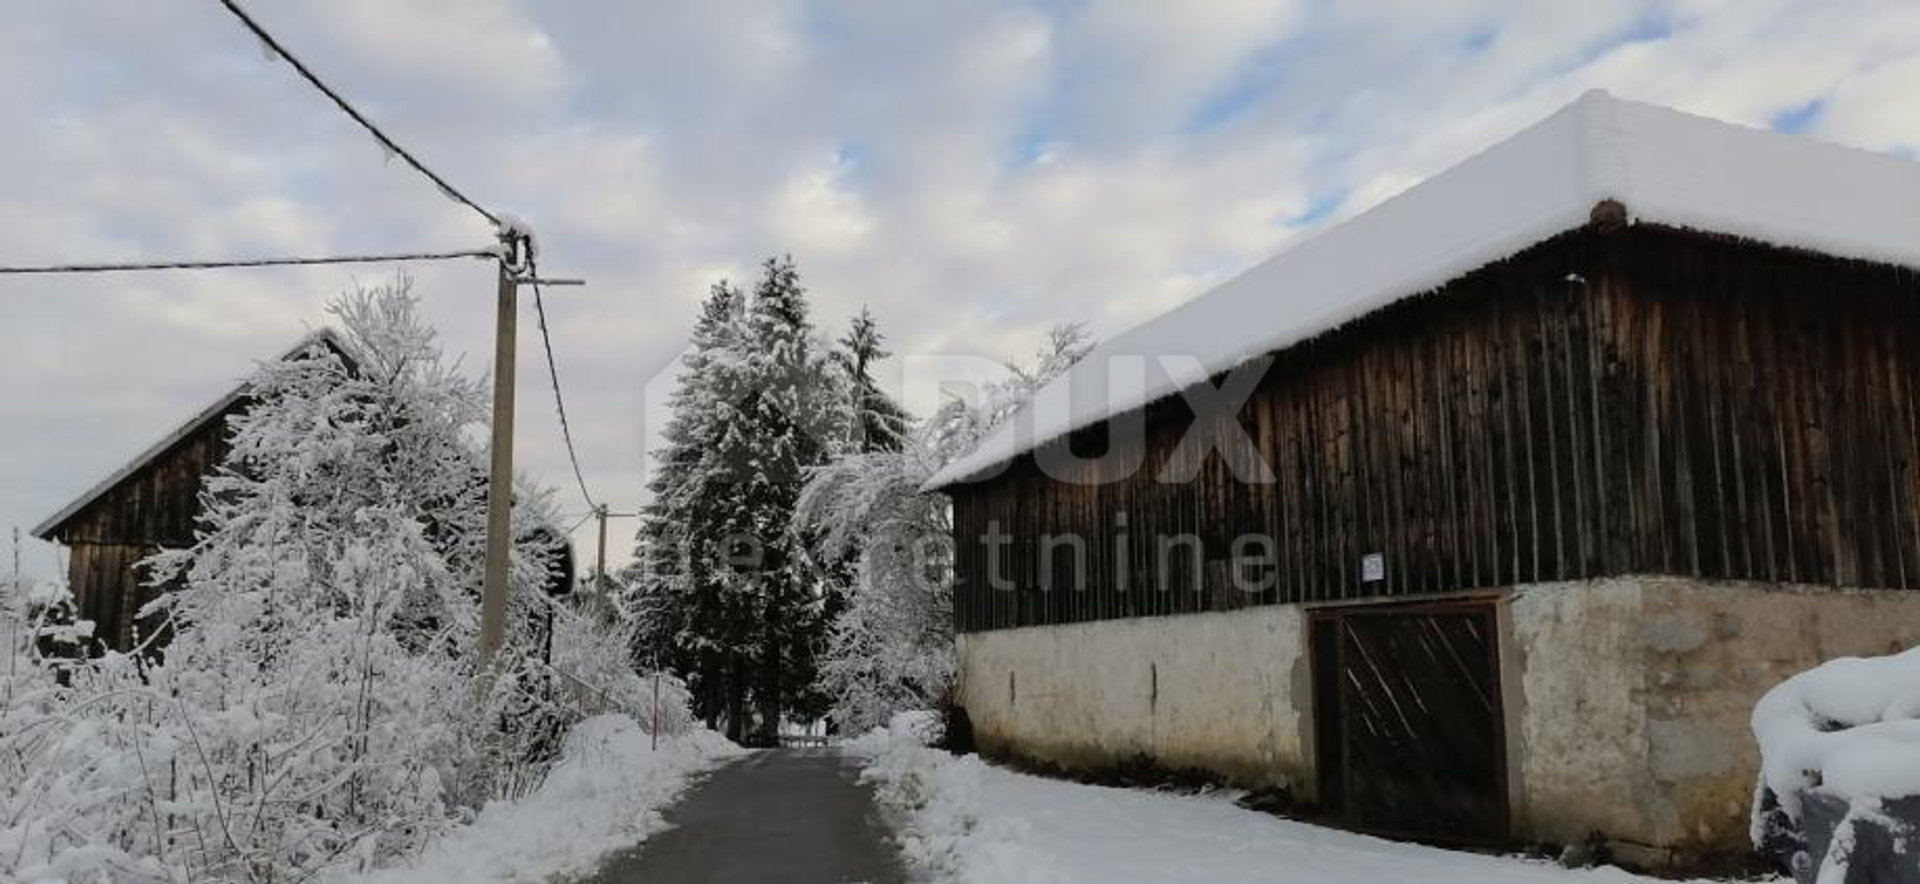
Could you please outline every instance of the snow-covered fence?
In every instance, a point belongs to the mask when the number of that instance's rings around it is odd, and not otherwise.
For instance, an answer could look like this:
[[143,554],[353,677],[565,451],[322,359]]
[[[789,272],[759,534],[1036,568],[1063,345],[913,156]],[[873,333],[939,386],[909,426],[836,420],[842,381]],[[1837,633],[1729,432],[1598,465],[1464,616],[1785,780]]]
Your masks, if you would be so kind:
[[1752,822],[1752,837],[1756,848],[1788,865],[1800,884],[1920,884],[1920,647],[1889,657],[1836,659],[1790,678],[1767,693],[1755,707],[1751,723],[1763,757]]

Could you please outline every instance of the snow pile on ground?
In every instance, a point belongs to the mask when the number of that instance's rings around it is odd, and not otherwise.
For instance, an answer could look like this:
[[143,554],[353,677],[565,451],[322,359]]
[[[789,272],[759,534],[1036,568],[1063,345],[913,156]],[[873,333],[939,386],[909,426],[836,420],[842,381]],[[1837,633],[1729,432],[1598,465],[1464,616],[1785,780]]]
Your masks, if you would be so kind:
[[1762,780],[1789,814],[1798,820],[1803,792],[1818,789],[1851,800],[1877,802],[1887,798],[1920,795],[1920,647],[1897,655],[1875,658],[1839,658],[1799,674],[1770,690],[1755,707],[1751,724],[1762,751]]
[[986,814],[981,799],[982,782],[990,769],[975,755],[960,757],[926,746],[938,717],[931,714],[902,713],[896,716],[884,732],[877,729],[851,748],[855,751],[874,750],[870,766],[862,772],[862,781],[875,784],[877,797],[888,810],[901,817],[900,848],[910,864],[953,881],[995,884],[1030,881],[1071,881],[1046,853],[1030,848],[1027,827],[1021,819]]
[[1569,870],[1547,862],[1458,852],[1394,842],[1286,820],[1237,807],[1226,795],[1184,795],[1083,785],[1018,774],[982,763],[976,756],[957,757],[922,746],[896,733],[863,775],[895,817],[905,856],[937,880],[973,884],[1039,884],[1203,881],[1223,883],[1285,881],[1346,884],[1413,881],[1422,884],[1651,884],[1654,880],[1611,868]]
[[[1838,879],[1853,860],[1855,825],[1863,820],[1884,831],[1912,835],[1912,824],[1889,815],[1887,801],[1920,797],[1920,647],[1889,657],[1836,659],[1789,678],[1763,696],[1754,709],[1751,725],[1763,756],[1751,831],[1755,845],[1764,851],[1823,846],[1808,842],[1807,803],[1815,797],[1832,799],[1846,810],[1819,862],[1820,880]],[[1814,857],[1794,857],[1794,863],[1812,862]]]
[[446,882],[535,882],[592,869],[607,853],[635,844],[662,826],[660,811],[686,787],[690,775],[744,751],[711,730],[695,728],[682,735],[664,738],[655,751],[646,732],[624,715],[602,715],[582,721],[571,730],[562,757],[539,787],[521,799],[489,803],[470,824],[452,830],[405,867],[386,869],[364,876],[337,876],[334,881],[357,881],[369,884],[442,884]]
[[911,745],[928,746],[936,743],[944,728],[942,716],[934,710],[915,710],[894,714],[885,727],[876,727],[861,735],[844,740],[839,745],[843,750],[865,757],[877,757],[901,741]]

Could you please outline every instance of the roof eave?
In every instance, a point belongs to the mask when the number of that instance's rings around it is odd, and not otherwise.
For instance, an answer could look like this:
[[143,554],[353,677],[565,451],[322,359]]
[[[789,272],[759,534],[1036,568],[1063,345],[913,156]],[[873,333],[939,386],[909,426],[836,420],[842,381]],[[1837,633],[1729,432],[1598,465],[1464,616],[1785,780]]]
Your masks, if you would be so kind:
[[[227,393],[143,451],[55,513],[31,529],[32,537],[51,542],[57,541],[60,530],[71,519],[128,478],[151,464],[180,442],[223,414],[247,394],[250,385],[243,381]],[[338,334],[330,328],[323,327],[306,335],[276,357],[275,361],[285,361],[316,343],[325,345],[351,363],[351,356]]]

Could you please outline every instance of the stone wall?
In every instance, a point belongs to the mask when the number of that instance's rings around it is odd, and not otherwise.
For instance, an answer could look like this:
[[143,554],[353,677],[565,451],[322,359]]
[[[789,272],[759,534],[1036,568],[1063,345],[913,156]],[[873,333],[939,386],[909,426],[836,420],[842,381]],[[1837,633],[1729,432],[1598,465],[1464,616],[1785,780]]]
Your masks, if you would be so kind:
[[[1743,853],[1758,759],[1747,721],[1752,705],[1764,691],[1793,673],[1837,656],[1882,654],[1920,643],[1920,593],[1708,581],[1661,577],[1628,577],[1521,587],[1501,598],[1501,658],[1513,832],[1516,839],[1566,845],[1600,832],[1624,861],[1649,866],[1700,854]],[[1296,606],[1266,606],[1233,611],[979,632],[959,637],[960,702],[968,709],[981,750],[1083,770],[1111,768],[1143,758],[1168,769],[1202,768],[1243,786],[1282,786],[1305,800],[1313,796],[1311,687],[1304,610]]]
[[1265,606],[1234,611],[968,633],[959,637],[960,702],[967,708],[980,748],[989,754],[1007,754],[1081,770],[1112,768],[1144,757],[1165,769],[1204,768],[1246,787],[1279,786],[1298,792],[1310,782],[1306,742],[1310,730],[1305,625],[1298,607]]
[[1596,830],[1612,841],[1618,853],[1645,865],[1698,854],[1744,853],[1758,758],[1749,727],[1750,710],[1761,694],[1788,676],[1834,657],[1884,654],[1920,643],[1920,593],[1643,577],[1536,586],[1515,590],[1509,598],[1510,631],[1506,684],[1516,835],[1555,843],[1577,842]]

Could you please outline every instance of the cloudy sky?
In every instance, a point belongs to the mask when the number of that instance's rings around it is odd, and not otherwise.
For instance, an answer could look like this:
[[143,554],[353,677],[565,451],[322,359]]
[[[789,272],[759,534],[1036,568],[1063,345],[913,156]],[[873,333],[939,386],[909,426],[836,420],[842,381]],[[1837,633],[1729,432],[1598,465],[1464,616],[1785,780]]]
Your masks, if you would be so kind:
[[[1187,0],[1176,2],[516,2],[512,0],[253,2],[254,15],[380,123],[478,201],[529,218],[545,243],[543,270],[591,282],[548,295],[561,369],[590,484],[618,508],[638,500],[647,393],[671,366],[705,287],[777,252],[796,256],[825,331],[867,303],[900,353],[1006,356],[1030,351],[1052,322],[1082,318],[1107,335],[1135,324],[1543,116],[1588,88],[1863,147],[1912,153],[1920,144],[1920,3],[1771,0],[1638,2]],[[451,248],[487,245],[488,227],[395,162],[261,47],[214,1],[77,0],[21,8],[0,31],[0,264]],[[250,367],[322,320],[321,304],[341,288],[394,273],[381,267],[0,279],[0,526],[30,527],[227,389]],[[408,268],[448,346],[478,372],[489,367],[492,271],[476,262]],[[568,475],[538,349],[523,337],[518,448],[525,469],[559,487]],[[29,545],[27,568],[53,571],[53,549]]]

